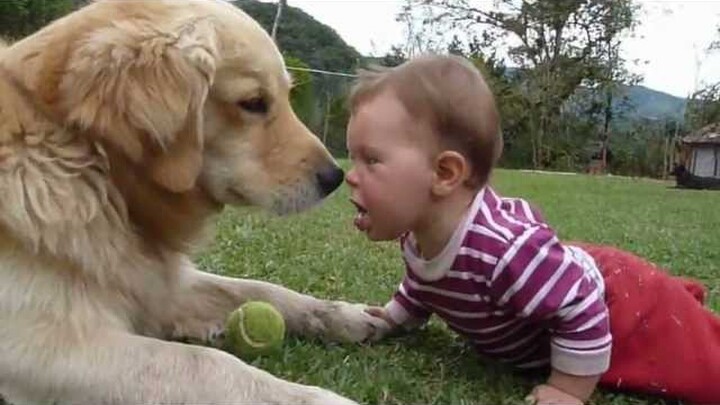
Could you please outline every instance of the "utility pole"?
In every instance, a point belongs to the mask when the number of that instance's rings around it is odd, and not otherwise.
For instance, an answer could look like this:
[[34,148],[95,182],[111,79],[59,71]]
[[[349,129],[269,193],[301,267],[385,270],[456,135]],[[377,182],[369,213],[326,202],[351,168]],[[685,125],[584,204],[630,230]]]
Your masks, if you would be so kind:
[[287,4],[287,0],[279,0],[277,4],[276,14],[271,33],[271,38],[272,36],[273,41],[277,42],[276,38],[277,30],[278,27],[280,22],[283,9]]

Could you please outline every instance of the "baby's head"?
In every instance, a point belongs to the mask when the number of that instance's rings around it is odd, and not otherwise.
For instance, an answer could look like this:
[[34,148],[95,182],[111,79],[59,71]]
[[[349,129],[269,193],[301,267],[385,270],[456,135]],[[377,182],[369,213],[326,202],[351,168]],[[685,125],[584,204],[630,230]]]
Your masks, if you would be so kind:
[[452,56],[426,56],[413,59],[395,68],[362,72],[350,96],[351,116],[347,133],[347,143],[352,165],[345,178],[351,189],[351,199],[358,209],[354,224],[372,240],[391,240],[408,231],[418,234],[440,219],[434,216],[446,214],[448,207],[460,206],[485,184],[502,147],[499,131],[498,115],[491,92],[476,68],[463,58]]
[[[380,95],[393,95],[414,121],[425,128],[432,138],[431,142],[439,151],[452,150],[462,154],[469,164],[471,175],[465,185],[476,189],[484,185],[501,153],[503,145],[500,129],[499,116],[492,93],[479,71],[471,62],[464,58],[452,55],[428,55],[412,59],[394,68],[378,68],[361,72],[349,98],[351,113],[355,114],[363,105],[373,102]],[[417,143],[429,140],[417,139]],[[415,133],[419,138],[423,134]]]

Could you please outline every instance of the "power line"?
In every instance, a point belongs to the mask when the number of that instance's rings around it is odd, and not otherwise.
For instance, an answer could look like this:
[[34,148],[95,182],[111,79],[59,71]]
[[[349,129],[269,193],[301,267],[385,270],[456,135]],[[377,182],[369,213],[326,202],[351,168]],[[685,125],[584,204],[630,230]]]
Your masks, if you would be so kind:
[[318,69],[305,68],[299,67],[294,67],[288,66],[287,69],[289,70],[304,71],[308,72],[325,74],[346,77],[350,77],[354,78],[358,76],[356,75],[347,73],[327,71]]

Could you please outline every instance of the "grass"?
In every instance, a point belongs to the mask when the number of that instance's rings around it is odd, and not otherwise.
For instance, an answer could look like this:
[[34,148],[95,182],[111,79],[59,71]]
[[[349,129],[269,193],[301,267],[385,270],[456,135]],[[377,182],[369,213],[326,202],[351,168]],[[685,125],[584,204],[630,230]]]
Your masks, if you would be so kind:
[[[720,193],[674,189],[668,182],[612,177],[567,176],[501,170],[496,173],[495,186],[503,195],[525,197],[540,206],[546,218],[562,238],[612,244],[635,252],[679,274],[700,278],[710,289],[709,307],[720,313]],[[306,213],[291,217],[277,218],[256,209],[229,209],[219,219],[216,242],[197,258],[203,268],[228,275],[264,279],[319,297],[380,304],[385,302],[400,281],[403,271],[396,243],[370,243],[351,226],[354,209],[348,201],[348,188],[344,186],[320,206]],[[518,404],[541,376],[521,376],[501,366],[481,360],[436,319],[419,333],[368,345],[325,344],[291,337],[280,354],[255,360],[253,364],[285,379],[325,387],[364,403],[375,404]],[[592,404],[614,404],[665,403],[658,399],[599,391],[591,399]]]

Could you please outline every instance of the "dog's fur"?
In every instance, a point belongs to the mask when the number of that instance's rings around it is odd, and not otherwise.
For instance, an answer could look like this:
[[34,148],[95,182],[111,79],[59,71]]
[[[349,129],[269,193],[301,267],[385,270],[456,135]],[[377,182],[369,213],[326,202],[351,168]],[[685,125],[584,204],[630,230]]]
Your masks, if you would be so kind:
[[[99,1],[53,23],[37,33],[0,51],[0,362],[0,394],[13,403],[149,404],[154,403],[353,404],[328,390],[281,380],[213,347],[227,313],[249,299],[269,300],[283,313],[290,333],[338,341],[360,341],[377,337],[384,325],[364,312],[361,305],[322,300],[262,281],[233,279],[199,271],[188,257],[204,236],[205,223],[226,204],[253,204],[283,214],[305,210],[337,187],[343,175],[321,143],[296,119],[288,100],[290,82],[277,48],[258,24],[241,11],[221,0],[190,1],[155,0],[151,1]],[[188,339],[212,343],[208,346],[180,343]]]

